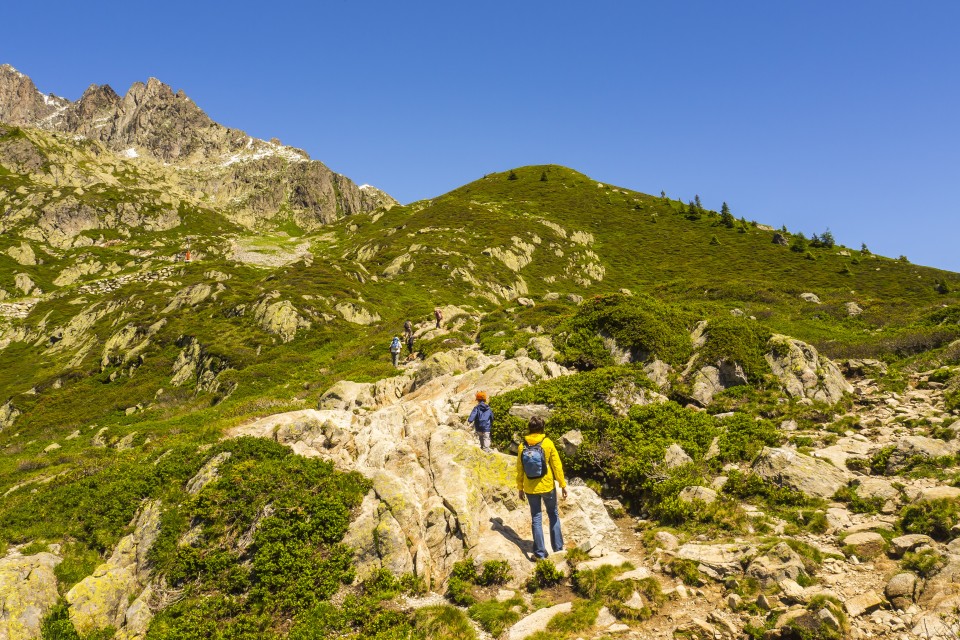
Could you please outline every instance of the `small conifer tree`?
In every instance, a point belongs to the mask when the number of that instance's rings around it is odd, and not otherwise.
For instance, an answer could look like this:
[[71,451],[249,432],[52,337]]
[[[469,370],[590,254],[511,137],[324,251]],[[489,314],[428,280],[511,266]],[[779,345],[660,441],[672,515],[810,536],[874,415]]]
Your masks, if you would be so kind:
[[519,178],[518,177],[514,170],[511,170],[508,177],[508,180],[516,180]]
[[728,228],[733,228],[735,225],[735,219],[731,212],[729,207],[726,202],[723,202],[721,210],[720,219],[721,224]]
[[544,170],[541,174],[540,179],[541,182],[546,182],[547,180],[547,176],[545,171]]

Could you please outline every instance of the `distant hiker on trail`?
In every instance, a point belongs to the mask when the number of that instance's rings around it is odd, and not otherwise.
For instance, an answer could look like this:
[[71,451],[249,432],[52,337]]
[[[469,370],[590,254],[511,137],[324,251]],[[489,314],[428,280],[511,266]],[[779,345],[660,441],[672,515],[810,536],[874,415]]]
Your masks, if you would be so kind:
[[443,314],[440,308],[438,307],[434,309],[434,314],[436,321],[436,328],[439,329],[441,328],[441,322],[443,318]]
[[408,349],[408,355],[412,355],[414,352],[414,336],[412,332],[407,334],[406,341],[406,345]]
[[413,335],[413,326],[411,320],[406,320],[404,324],[404,334],[408,337]]
[[477,404],[473,409],[467,421],[473,424],[477,436],[482,450],[488,454],[491,450],[491,431],[494,415],[492,410],[487,404],[487,394],[480,390],[476,395]]
[[399,363],[399,359],[400,353],[402,348],[400,339],[398,336],[394,336],[390,347],[390,351],[392,356],[393,367],[398,367]]
[[555,483],[559,483],[563,499],[568,497],[561,461],[554,443],[545,436],[543,419],[535,415],[529,420],[525,446],[519,448],[517,460],[517,483],[520,500],[527,499],[530,506],[535,559],[546,558],[548,554],[545,547],[542,522],[543,521],[542,508],[545,503],[549,520],[551,547],[555,553],[564,550],[564,545],[559,517],[557,494]]

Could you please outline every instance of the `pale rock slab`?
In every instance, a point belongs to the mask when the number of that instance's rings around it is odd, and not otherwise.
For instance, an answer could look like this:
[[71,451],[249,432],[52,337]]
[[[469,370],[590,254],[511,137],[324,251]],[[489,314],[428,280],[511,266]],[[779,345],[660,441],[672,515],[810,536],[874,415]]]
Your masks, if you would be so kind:
[[835,467],[831,464],[799,453],[791,449],[764,447],[753,466],[753,471],[769,482],[796,490],[815,497],[828,498],[834,495],[838,489],[845,486],[851,477],[849,473]]
[[0,560],[0,640],[14,640],[22,638],[39,638],[43,619],[58,601],[57,581],[53,569],[63,560],[55,554],[45,552],[25,557],[15,552]]
[[[89,576],[73,587],[66,595],[70,618],[79,633],[86,634],[108,627],[113,627],[118,630],[126,626],[127,614],[132,598],[143,590],[149,578],[149,566],[147,555],[159,533],[160,525],[160,501],[151,501],[144,504],[134,520],[134,531],[120,540],[108,561],[102,564]],[[134,611],[135,616],[142,617],[143,611]]]

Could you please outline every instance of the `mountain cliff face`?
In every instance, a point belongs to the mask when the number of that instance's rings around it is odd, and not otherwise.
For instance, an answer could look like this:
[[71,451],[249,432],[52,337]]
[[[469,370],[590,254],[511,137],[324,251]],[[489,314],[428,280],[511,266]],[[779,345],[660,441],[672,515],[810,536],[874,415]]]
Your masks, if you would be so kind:
[[6,65],[0,67],[0,122],[70,135],[73,142],[91,140],[124,158],[154,165],[154,170],[165,170],[168,180],[193,193],[199,203],[215,207],[244,226],[259,227],[290,223],[309,230],[345,216],[393,206],[396,202],[386,194],[372,187],[361,188],[344,176],[335,173],[300,150],[272,141],[263,141],[216,123],[187,96],[154,78],[134,84],[122,98],[109,85],[91,85],[76,102],[41,93],[27,76]]

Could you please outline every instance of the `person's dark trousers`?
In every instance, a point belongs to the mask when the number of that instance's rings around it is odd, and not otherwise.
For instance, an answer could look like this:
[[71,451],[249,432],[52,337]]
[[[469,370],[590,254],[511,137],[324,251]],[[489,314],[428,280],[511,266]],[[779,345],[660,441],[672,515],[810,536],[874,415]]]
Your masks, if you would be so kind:
[[534,554],[536,558],[544,558],[548,555],[545,546],[542,524],[543,516],[541,507],[545,504],[549,520],[551,547],[555,553],[564,550],[564,545],[559,517],[557,493],[555,489],[550,492],[539,494],[526,494],[530,507],[532,519],[532,528],[534,543]]

